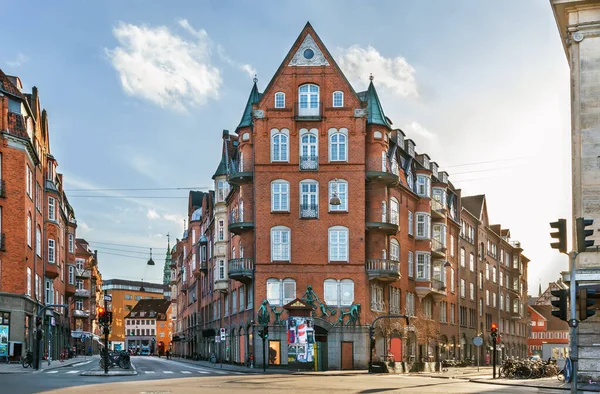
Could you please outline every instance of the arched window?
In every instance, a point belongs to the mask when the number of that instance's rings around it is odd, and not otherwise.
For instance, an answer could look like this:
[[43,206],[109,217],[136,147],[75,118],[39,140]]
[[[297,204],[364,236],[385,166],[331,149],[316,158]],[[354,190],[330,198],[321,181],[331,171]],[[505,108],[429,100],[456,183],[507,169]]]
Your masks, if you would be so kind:
[[318,218],[318,182],[314,180],[304,180],[300,182],[300,218]]
[[300,129],[300,170],[318,170],[318,130],[313,128],[309,131],[306,129]]
[[460,256],[460,265],[463,267],[465,267],[466,261],[466,252],[464,247],[461,247]]
[[333,107],[343,107],[344,103],[343,100],[343,92],[341,91],[337,91],[333,92]]
[[338,179],[337,181],[329,181],[329,202],[333,197],[336,193],[339,199],[340,199],[341,203],[340,205],[329,205],[329,211],[348,211],[348,183],[346,180],[342,180]]
[[288,278],[282,280],[273,278],[267,279],[267,299],[270,305],[276,306],[277,305],[284,305],[292,301],[296,298],[296,280]]
[[399,204],[397,199],[393,197],[390,202],[390,219],[391,223],[398,225],[400,224],[399,221]]
[[274,162],[289,162],[289,129],[283,129],[280,131],[277,129],[271,129],[271,160]]
[[276,180],[271,183],[271,211],[285,211],[289,212],[289,182],[284,180]]
[[348,261],[348,228],[341,226],[330,227],[328,232],[329,234],[329,261]]
[[345,127],[338,130],[334,128],[329,129],[329,161],[347,161],[347,137],[348,131]]
[[281,92],[277,92],[276,94],[275,92],[275,108],[285,108],[285,93]]
[[276,226],[271,229],[271,261],[291,261],[290,252],[290,243],[291,231],[288,227],[282,226]]
[[400,262],[400,247],[399,243],[396,239],[392,239],[390,242],[390,260],[396,261]]
[[354,282],[349,279],[345,279],[341,281],[340,287],[341,305],[344,306],[349,306],[353,304],[354,300]]
[[299,99],[298,116],[319,116],[319,86],[312,84],[307,84],[299,87]]
[[324,299],[325,303],[329,306],[339,306],[338,289],[338,281],[334,279],[326,279],[324,282]]

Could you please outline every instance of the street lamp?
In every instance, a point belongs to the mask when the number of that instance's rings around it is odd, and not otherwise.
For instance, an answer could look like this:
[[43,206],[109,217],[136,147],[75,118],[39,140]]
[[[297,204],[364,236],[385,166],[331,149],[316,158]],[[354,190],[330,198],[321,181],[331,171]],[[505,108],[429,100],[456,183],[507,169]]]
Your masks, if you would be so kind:
[[333,182],[333,189],[332,196],[329,203],[331,204],[329,205],[337,206],[341,205],[341,200],[338,195],[337,188],[337,178],[335,178]]
[[150,248],[150,257],[147,263],[147,265],[152,266],[156,265],[155,264],[155,263],[152,258],[152,248]]

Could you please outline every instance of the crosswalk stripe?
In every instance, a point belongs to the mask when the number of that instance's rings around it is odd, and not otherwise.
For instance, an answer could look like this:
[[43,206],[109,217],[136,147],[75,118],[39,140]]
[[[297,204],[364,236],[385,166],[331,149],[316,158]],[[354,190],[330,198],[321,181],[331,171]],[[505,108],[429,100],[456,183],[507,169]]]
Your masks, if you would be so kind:
[[173,374],[173,371],[163,371],[163,373],[168,374]]
[[75,374],[81,372],[77,370],[75,370],[66,372],[68,374]]
[[49,374],[54,374],[60,372],[56,370],[52,370],[50,371],[45,372]]
[[210,372],[203,370],[198,370],[197,372],[201,374],[207,374]]
[[186,374],[191,374],[191,372],[189,371],[181,371],[181,373]]
[[145,371],[146,374],[153,374],[156,372],[154,371]]

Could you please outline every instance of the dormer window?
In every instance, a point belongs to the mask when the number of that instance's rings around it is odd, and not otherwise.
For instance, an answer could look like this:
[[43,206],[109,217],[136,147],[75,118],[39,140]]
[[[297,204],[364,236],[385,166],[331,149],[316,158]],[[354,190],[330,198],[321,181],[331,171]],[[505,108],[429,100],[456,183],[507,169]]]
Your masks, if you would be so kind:
[[397,143],[400,147],[404,148],[404,135],[401,130],[397,130]]
[[431,169],[434,177],[437,178],[438,178],[438,165],[435,163],[431,163]]
[[277,92],[275,95],[275,108],[285,108],[285,93],[281,92]]
[[426,197],[430,197],[430,179],[428,176],[424,175],[417,175],[417,188],[416,192],[419,196]]
[[319,86],[311,84],[308,84],[300,86],[299,91],[299,101],[298,116],[319,116]]
[[406,140],[407,150],[410,156],[414,158],[415,154],[415,143],[410,140]]
[[423,165],[426,169],[430,169],[430,163],[429,159],[427,155],[423,155]]
[[339,91],[337,91],[333,93],[333,107],[343,107],[343,92]]

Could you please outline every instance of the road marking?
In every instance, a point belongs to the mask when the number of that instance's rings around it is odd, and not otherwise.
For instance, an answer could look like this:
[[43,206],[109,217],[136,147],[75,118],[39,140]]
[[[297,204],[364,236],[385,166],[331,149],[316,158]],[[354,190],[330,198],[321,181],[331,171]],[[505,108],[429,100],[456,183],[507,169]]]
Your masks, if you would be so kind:
[[92,362],[92,360],[90,360],[88,361],[82,362],[74,364],[72,365],[75,367],[82,366],[88,364]]
[[52,370],[50,371],[45,372],[49,374],[54,374],[60,372],[56,370]]
[[203,374],[207,374],[210,372],[203,370],[197,370],[198,373]]
[[163,373],[168,374],[173,374],[173,371],[163,371]]
[[75,370],[66,372],[68,374],[75,374],[81,372],[77,370]]
[[156,372],[154,371],[145,371],[146,374],[153,374]]
[[186,374],[191,374],[191,371],[181,371],[181,373]]

